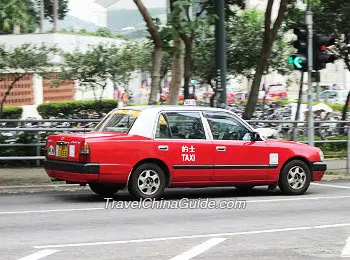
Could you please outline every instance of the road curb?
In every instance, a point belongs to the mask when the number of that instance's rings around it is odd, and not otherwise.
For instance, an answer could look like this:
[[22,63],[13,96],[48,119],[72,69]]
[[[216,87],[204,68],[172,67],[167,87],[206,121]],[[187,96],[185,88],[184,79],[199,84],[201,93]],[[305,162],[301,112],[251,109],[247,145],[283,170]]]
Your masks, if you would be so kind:
[[79,185],[73,184],[68,184],[64,185],[37,185],[17,186],[0,186],[0,194],[8,194],[29,193],[48,192],[63,191],[72,192],[86,190],[90,190],[88,186],[84,187]]

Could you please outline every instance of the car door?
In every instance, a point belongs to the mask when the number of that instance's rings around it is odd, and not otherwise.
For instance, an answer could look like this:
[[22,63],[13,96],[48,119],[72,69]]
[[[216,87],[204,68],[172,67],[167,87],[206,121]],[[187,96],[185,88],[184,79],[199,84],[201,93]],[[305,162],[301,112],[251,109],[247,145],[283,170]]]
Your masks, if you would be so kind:
[[181,111],[164,111],[158,115],[157,126],[154,140],[156,156],[167,164],[171,172],[172,182],[177,184],[186,183],[204,183],[212,180],[213,174],[213,165],[214,161],[213,156],[213,146],[209,137],[209,133],[204,127],[202,114],[198,111],[189,112]]
[[206,112],[204,115],[210,127],[214,146],[214,175],[213,180],[220,182],[234,182],[257,181],[261,181],[266,179],[269,173],[269,168],[277,167],[274,165],[270,165],[270,155],[269,148],[265,142],[266,141],[250,141],[250,133],[253,131],[247,127],[244,123],[232,114],[223,112]]

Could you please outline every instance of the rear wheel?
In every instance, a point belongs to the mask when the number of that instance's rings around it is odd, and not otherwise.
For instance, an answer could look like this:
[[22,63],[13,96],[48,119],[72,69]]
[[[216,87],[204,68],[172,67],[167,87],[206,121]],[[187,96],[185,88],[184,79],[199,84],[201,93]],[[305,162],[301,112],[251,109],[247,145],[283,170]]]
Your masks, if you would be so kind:
[[311,172],[309,168],[306,163],[300,160],[293,160],[286,164],[282,170],[280,174],[279,181],[279,187],[283,193],[290,195],[301,195],[305,193],[309,187],[311,180]]
[[166,184],[166,180],[165,175],[162,169],[158,165],[151,163],[146,163],[137,167],[133,173],[130,180],[129,187],[129,192],[133,195],[139,199],[145,199],[147,198],[156,199],[160,198],[163,194]]
[[106,196],[112,196],[116,194],[120,188],[120,187],[114,184],[108,184],[94,183],[90,183],[89,186],[91,190],[95,193],[99,195]]

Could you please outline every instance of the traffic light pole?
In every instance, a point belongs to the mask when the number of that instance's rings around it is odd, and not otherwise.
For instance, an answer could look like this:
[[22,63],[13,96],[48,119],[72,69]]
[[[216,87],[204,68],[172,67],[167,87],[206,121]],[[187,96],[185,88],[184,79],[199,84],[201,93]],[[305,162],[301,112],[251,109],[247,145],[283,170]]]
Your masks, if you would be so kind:
[[217,89],[219,95],[217,105],[218,107],[225,108],[227,103],[226,90],[227,69],[226,52],[226,48],[225,25],[225,16],[224,1],[220,0],[215,1],[216,12],[219,18],[216,23],[216,30],[215,28],[216,36],[216,57],[217,79]]
[[306,15],[306,23],[308,30],[308,139],[309,145],[314,145],[314,121],[312,108],[313,104],[313,96],[312,81],[313,59],[313,24],[311,7],[310,0],[308,0]]

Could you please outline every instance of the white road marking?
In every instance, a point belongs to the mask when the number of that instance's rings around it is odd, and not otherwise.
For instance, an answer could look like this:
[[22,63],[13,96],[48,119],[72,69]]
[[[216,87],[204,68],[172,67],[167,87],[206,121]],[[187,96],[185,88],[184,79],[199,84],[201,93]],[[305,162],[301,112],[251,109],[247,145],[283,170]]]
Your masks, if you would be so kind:
[[4,212],[0,212],[0,215],[20,214],[40,213],[44,213],[59,212],[63,212],[80,211],[88,211],[101,210],[106,208],[74,208],[72,209],[59,209],[41,210],[23,211],[14,211]]
[[317,200],[334,199],[339,199],[350,198],[350,195],[344,195],[342,196],[322,197],[308,197],[308,196],[296,198],[284,199],[269,199],[251,200],[247,200],[247,203],[258,203],[275,202],[292,201],[309,200]]
[[[82,208],[60,209],[38,210],[20,211],[16,211],[0,212],[0,215],[23,214],[40,213],[66,212],[83,211],[88,211],[107,210],[103,207],[98,207],[100,208]],[[350,195],[343,195],[345,196],[321,197],[309,197],[280,199],[270,199],[250,200],[246,200],[248,204],[249,203],[262,203],[279,202],[283,202],[306,200],[304,201],[311,200],[326,200],[337,199],[346,199],[350,198]],[[240,199],[244,199],[243,197]]]
[[123,240],[98,242],[82,243],[62,244],[51,245],[37,246],[33,247],[39,249],[52,248],[77,247],[88,246],[119,244],[136,243],[153,242],[173,240],[187,239],[200,238],[212,237],[233,236],[242,235],[259,234],[281,232],[306,230],[331,228],[344,227],[350,226],[350,223],[342,223],[340,224],[334,224],[314,226],[294,227],[290,228],[270,229],[266,230],[250,231],[237,232],[223,233],[219,233],[196,235],[181,236],[169,237],[151,238],[145,239]]
[[185,252],[170,259],[171,260],[188,260],[206,251],[222,242],[226,240],[228,238],[211,238],[203,243],[192,248]]
[[330,187],[344,189],[350,189],[350,186],[335,185],[331,184],[314,183],[313,183],[310,184],[318,186]]
[[59,250],[52,250],[48,249],[46,250],[42,250],[27,256],[19,259],[17,260],[36,260],[41,259],[47,256],[55,253],[61,251]]
[[346,243],[342,251],[341,257],[349,257],[350,259],[350,236],[349,236],[346,241]]

